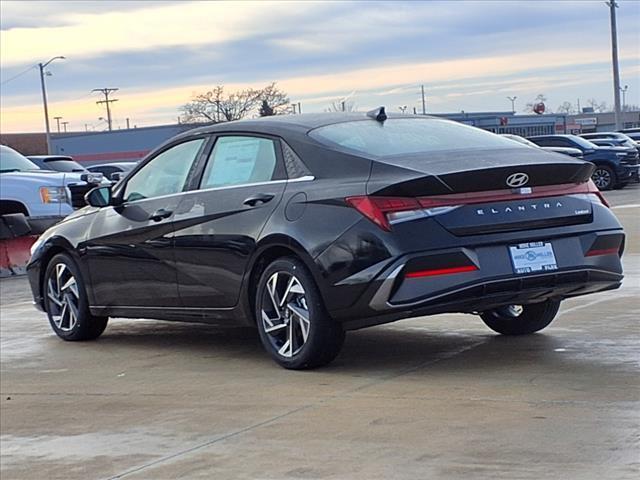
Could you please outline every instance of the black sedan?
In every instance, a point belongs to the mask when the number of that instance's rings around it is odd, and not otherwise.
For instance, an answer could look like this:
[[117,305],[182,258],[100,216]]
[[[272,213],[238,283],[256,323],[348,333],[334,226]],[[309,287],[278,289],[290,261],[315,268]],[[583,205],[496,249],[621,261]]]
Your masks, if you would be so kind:
[[28,271],[36,305],[46,311],[53,330],[64,340],[96,339],[105,329],[109,317],[151,318],[257,327],[264,348],[282,366],[295,369],[315,367],[330,362],[340,351],[346,331],[412,317],[457,311],[479,315],[490,328],[505,335],[529,334],[545,328],[553,320],[563,299],[620,287],[623,276],[620,259],[625,237],[622,227],[590,179],[594,165],[567,156],[530,148],[482,130],[438,118],[386,115],[381,109],[365,114],[309,114],[224,123],[182,133],[153,152],[115,186],[98,188],[87,194],[89,205],[46,232],[34,245]]

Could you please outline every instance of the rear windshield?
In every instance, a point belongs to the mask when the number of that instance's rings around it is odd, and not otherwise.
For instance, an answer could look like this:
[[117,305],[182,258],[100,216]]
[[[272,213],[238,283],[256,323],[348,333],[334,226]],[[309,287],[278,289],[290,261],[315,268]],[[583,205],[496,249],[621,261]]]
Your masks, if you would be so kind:
[[85,170],[82,166],[73,160],[67,159],[49,159],[44,161],[44,162],[47,167],[60,172],[84,172]]
[[328,146],[337,146],[357,152],[380,157],[449,150],[488,148],[530,148],[510,140],[480,129],[449,120],[415,118],[399,119],[387,119],[382,123],[372,120],[353,121],[333,124],[317,128],[308,133],[311,137]]

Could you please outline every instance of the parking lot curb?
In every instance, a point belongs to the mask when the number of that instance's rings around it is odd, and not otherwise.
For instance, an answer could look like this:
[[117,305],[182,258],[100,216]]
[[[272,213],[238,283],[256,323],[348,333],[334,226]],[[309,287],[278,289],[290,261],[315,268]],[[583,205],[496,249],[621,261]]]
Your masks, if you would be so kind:
[[18,275],[24,275],[26,272],[26,266],[30,257],[30,249],[37,238],[36,236],[24,236],[22,237],[0,240],[0,278]]

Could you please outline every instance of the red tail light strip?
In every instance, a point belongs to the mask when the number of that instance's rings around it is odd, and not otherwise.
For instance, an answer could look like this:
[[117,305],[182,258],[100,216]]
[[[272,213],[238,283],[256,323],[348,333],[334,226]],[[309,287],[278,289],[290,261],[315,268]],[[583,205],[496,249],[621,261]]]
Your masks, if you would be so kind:
[[474,265],[470,265],[466,266],[455,267],[436,269],[424,270],[409,272],[405,273],[405,278],[416,278],[434,276],[452,274],[468,272],[472,271],[476,271],[479,269]]
[[449,206],[464,205],[503,201],[529,199],[566,195],[591,193],[596,195],[605,206],[609,206],[605,199],[593,182],[591,180],[580,184],[567,184],[544,186],[521,189],[497,190],[412,198],[394,197],[359,196],[345,198],[346,202],[384,230],[390,231],[391,227],[386,214],[390,213]]

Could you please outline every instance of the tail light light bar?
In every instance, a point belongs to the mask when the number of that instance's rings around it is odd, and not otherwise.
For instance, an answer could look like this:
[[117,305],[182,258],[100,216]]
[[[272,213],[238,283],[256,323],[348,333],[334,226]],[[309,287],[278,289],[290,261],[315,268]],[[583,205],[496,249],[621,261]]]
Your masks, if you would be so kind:
[[529,199],[549,197],[563,195],[574,195],[583,194],[593,198],[609,208],[608,203],[592,180],[579,184],[568,184],[501,190],[496,190],[422,197],[353,196],[345,199],[347,203],[385,231],[390,231],[393,223],[409,219],[429,217],[445,213],[463,205],[506,201],[518,199]]

